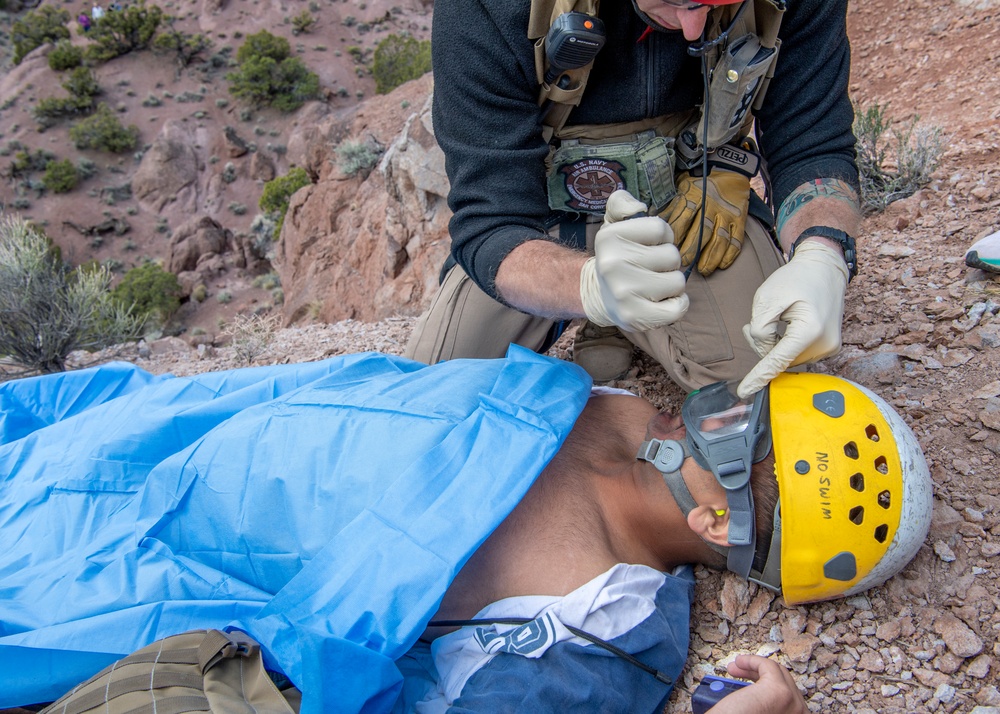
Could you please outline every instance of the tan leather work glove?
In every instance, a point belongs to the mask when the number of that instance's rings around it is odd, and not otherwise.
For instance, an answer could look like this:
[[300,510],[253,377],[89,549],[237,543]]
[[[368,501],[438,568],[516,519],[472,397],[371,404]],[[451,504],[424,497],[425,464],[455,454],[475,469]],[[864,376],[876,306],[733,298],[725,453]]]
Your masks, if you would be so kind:
[[586,261],[581,271],[580,292],[585,314],[591,322],[604,327],[614,325],[629,332],[640,332],[676,322],[686,313],[689,305],[684,274],[680,270],[680,256],[674,244],[671,229],[662,218],[643,215],[648,208],[626,191],[620,190],[611,194],[606,207],[604,223],[595,236],[595,255]]
[[[762,359],[741,382],[737,390],[740,397],[745,398],[760,390],[788,367],[815,361],[837,353],[841,347],[841,335],[846,287],[849,279],[849,272],[841,250],[819,242],[804,242],[795,251],[790,261],[770,275],[758,289],[753,300],[751,322],[743,328],[745,338]],[[782,322],[786,324],[784,335],[779,336],[779,326]]]
[[[706,216],[701,252],[697,265],[698,272],[707,277],[716,270],[729,268],[739,255],[744,238],[750,191],[750,179],[745,175],[713,166],[707,179]],[[677,182],[678,194],[660,215],[670,224],[677,241],[683,267],[690,265],[697,255],[700,229],[703,179],[684,172]]]

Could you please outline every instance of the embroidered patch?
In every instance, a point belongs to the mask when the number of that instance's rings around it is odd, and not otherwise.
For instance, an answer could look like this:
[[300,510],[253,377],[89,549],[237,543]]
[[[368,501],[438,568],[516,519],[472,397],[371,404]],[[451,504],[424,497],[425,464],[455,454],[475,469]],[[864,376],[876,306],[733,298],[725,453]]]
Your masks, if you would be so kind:
[[555,624],[552,620],[551,614],[546,614],[527,623],[501,634],[497,633],[495,627],[486,628],[482,627],[475,629],[475,639],[485,653],[492,654],[500,652],[528,657],[538,657],[556,641]]
[[622,163],[598,158],[589,158],[561,167],[560,171],[564,176],[565,187],[571,198],[567,205],[574,210],[603,212],[610,196],[615,191],[626,187],[621,173],[625,167]]

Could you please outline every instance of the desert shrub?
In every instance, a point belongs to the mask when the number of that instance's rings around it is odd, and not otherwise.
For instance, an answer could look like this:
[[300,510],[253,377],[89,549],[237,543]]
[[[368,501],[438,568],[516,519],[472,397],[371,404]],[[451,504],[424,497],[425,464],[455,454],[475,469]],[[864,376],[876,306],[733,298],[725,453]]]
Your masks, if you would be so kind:
[[280,276],[275,272],[273,271],[266,274],[258,276],[251,282],[254,287],[266,290],[271,290],[281,285]]
[[55,71],[63,71],[80,66],[83,60],[83,49],[74,45],[68,40],[60,40],[49,53],[47,59],[50,68]]
[[181,69],[186,68],[203,53],[210,49],[213,43],[210,39],[201,34],[188,34],[172,28],[156,35],[152,44],[154,51],[172,56]]
[[46,166],[42,180],[45,187],[54,193],[66,193],[71,191],[76,187],[79,182],[80,178],[75,165],[69,159],[58,161],[50,161]]
[[231,338],[230,345],[239,362],[247,366],[251,365],[255,359],[265,352],[272,341],[279,322],[278,316],[263,317],[259,315],[237,315],[232,323],[223,330],[223,334]]
[[378,44],[374,54],[372,71],[376,82],[376,94],[386,94],[405,82],[418,78],[431,70],[431,43],[427,41],[419,41],[412,37],[403,37],[394,34],[388,36]]
[[49,162],[55,158],[55,155],[48,151],[43,149],[37,149],[33,152],[26,148],[16,152],[10,166],[10,175],[14,178],[28,176],[34,172],[44,170]]
[[359,175],[363,178],[367,178],[384,151],[384,147],[377,141],[372,138],[364,142],[346,141],[339,145],[336,149],[338,167],[348,177]]
[[236,71],[227,74],[226,78],[230,82],[229,93],[255,107],[270,106],[286,112],[294,111],[306,101],[317,96],[319,91],[319,77],[309,70],[300,59],[290,56],[291,50],[287,40],[263,30],[249,37],[237,52],[238,67]]
[[121,153],[133,150],[137,146],[139,133],[138,128],[133,125],[125,127],[111,109],[105,104],[100,104],[96,112],[91,116],[80,121],[69,129],[70,138],[78,149],[96,149],[116,153]]
[[892,129],[885,115],[885,107],[875,103],[865,108],[856,108],[854,127],[862,206],[866,213],[879,212],[894,201],[910,196],[929,181],[940,160],[943,142],[941,128],[918,126],[918,116],[902,129]]
[[86,58],[99,62],[103,62],[133,51],[147,48],[165,18],[162,9],[155,5],[146,5],[144,0],[139,1],[115,12],[106,12],[100,20],[94,23],[87,37],[92,42],[85,52]]
[[297,35],[301,33],[308,33],[316,21],[316,20],[308,10],[304,10],[292,18],[293,33]]
[[274,35],[266,30],[262,30],[258,33],[249,35],[237,51],[236,57],[238,64],[242,64],[249,59],[267,57],[279,62],[291,55],[290,43],[285,38]]
[[121,281],[113,290],[113,297],[122,306],[132,306],[136,313],[145,317],[151,324],[162,325],[174,314],[180,305],[181,287],[176,276],[165,270],[156,262],[147,262],[126,272]]
[[269,214],[257,213],[251,223],[250,228],[250,248],[253,255],[259,258],[272,259],[273,242],[277,236],[275,220]]
[[20,218],[0,216],[0,351],[28,369],[44,372],[64,371],[66,355],[77,349],[96,349],[135,338],[141,330],[142,321],[133,311],[114,300],[108,290],[113,275],[106,267],[67,270],[46,236]]
[[49,5],[44,5],[37,11],[30,11],[21,19],[14,22],[11,31],[11,37],[14,49],[13,60],[15,65],[19,64],[28,53],[47,42],[54,42],[70,38],[70,32],[65,26],[70,18],[69,12],[63,9],[57,9]]
[[91,100],[101,93],[101,89],[94,74],[89,68],[83,67],[77,67],[72,70],[62,85],[72,97],[82,100]]
[[50,126],[63,117],[88,114],[93,111],[95,104],[95,97],[100,94],[101,90],[93,73],[89,68],[78,66],[71,71],[62,85],[69,93],[69,97],[52,97],[40,99],[32,111],[34,118],[44,126]]
[[76,165],[77,172],[80,180],[85,180],[97,174],[99,170],[97,164],[92,160],[85,158],[80,158]]
[[258,205],[275,223],[273,235],[280,236],[283,220],[287,211],[291,196],[300,189],[311,184],[309,177],[305,170],[299,166],[292,169],[285,175],[266,182]]

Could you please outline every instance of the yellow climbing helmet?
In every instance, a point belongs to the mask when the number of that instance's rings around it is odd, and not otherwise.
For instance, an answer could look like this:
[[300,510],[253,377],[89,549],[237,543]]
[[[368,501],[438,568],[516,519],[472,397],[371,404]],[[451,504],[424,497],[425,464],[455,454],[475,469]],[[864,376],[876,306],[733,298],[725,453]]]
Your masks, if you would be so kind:
[[780,519],[776,519],[774,538],[780,539],[780,582],[785,601],[792,604],[852,595],[882,583],[903,568],[914,557],[928,533],[932,510],[932,486],[928,468],[916,437],[895,410],[876,394],[849,380],[828,375],[808,373],[786,373],[773,380],[769,388],[771,432],[779,494]]

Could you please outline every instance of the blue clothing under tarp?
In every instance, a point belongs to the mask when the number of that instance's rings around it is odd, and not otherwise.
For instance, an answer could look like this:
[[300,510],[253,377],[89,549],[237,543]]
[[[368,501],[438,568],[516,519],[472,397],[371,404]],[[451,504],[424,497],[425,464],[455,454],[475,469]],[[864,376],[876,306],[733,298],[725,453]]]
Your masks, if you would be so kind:
[[246,630],[261,642],[269,660],[303,690],[303,713],[390,711],[402,680],[394,661],[414,644],[457,571],[521,498],[563,442],[589,397],[590,378],[575,366],[513,347],[506,360],[455,360],[429,367],[401,358],[372,354],[346,356],[315,363],[243,369],[191,377],[153,376],[123,363],[0,385],[0,436],[0,707],[52,700],[107,664],[159,638],[195,628],[231,626]]

